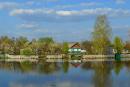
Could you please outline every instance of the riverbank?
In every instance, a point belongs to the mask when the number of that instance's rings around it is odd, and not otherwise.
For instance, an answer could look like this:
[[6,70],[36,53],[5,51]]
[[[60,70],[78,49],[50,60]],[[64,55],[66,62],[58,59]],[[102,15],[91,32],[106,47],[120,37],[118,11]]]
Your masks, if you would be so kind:
[[39,57],[38,56],[30,55],[32,56],[19,55],[14,55],[4,54],[6,55],[1,55],[0,57],[0,61],[11,62],[23,62],[27,61],[32,62],[37,62]]
[[[110,62],[108,61],[112,62],[116,61],[115,58],[94,58],[96,59],[88,58],[84,58],[86,59],[81,58],[80,60],[75,60],[67,59],[69,60],[63,59],[46,59],[46,62]],[[130,58],[121,58],[120,62],[121,61],[130,61]]]
[[[74,58],[74,59],[70,57],[70,55],[65,56],[64,54],[56,55],[47,55],[43,58],[39,58],[38,56],[30,55],[32,56],[18,55],[11,55],[8,54],[4,55],[4,58],[1,58],[0,61],[11,62],[25,62],[23,61],[38,62],[40,60],[45,60],[47,62],[76,62],[77,59],[77,62],[87,62],[91,61],[89,62],[94,61],[115,61],[115,55],[82,55],[82,56],[78,58]],[[121,57],[121,61],[130,61],[130,54],[122,54]]]
[[[74,59],[69,56],[71,55],[68,55],[68,58],[64,57],[57,56],[57,57],[53,55],[49,55],[46,57],[46,61],[49,62],[66,62],[64,61],[71,62],[76,62],[75,60],[77,60],[77,62],[93,62],[94,60],[94,62],[99,61],[117,61],[115,59],[115,55],[114,54],[112,55],[84,55],[81,57],[76,59],[75,57]],[[130,61],[130,54],[122,54],[121,57],[121,61]]]

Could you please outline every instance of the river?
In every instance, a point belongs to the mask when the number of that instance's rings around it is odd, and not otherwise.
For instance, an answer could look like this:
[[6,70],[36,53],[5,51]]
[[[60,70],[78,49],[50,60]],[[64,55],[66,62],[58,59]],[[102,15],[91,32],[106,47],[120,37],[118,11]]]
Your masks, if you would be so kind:
[[130,62],[95,62],[77,63],[71,63],[65,62],[59,63],[55,62],[49,63],[42,61],[34,63],[29,62],[25,62],[21,63],[17,62],[0,62],[0,87],[129,87],[130,85]]

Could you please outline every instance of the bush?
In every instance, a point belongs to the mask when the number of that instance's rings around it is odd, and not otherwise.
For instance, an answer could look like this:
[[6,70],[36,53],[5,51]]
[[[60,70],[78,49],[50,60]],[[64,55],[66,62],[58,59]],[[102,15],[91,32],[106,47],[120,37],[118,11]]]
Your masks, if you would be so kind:
[[34,54],[33,53],[33,52],[31,48],[26,48],[21,50],[20,49],[20,54],[23,55],[29,56]]

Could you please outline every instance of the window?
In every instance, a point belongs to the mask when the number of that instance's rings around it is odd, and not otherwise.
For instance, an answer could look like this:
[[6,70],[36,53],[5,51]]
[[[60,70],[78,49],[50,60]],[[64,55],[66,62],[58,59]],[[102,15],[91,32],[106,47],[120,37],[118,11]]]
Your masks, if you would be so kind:
[[74,51],[78,51],[78,49],[74,49]]
[[81,51],[81,49],[78,49],[78,51]]

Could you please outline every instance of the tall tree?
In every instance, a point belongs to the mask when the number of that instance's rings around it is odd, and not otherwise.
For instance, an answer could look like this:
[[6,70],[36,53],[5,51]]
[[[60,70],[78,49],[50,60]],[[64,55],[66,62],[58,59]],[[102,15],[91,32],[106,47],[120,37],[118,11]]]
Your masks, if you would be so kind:
[[52,47],[54,43],[54,40],[50,37],[42,37],[44,38],[39,38],[38,41],[39,48],[37,49],[39,50],[38,53],[40,55],[51,53],[51,52],[53,49],[53,47]]
[[97,17],[96,23],[94,29],[94,31],[92,33],[92,38],[93,48],[93,52],[96,54],[106,54],[108,48],[110,44],[110,39],[112,34],[111,33],[111,27],[110,27],[106,16],[105,15],[101,15]]
[[126,41],[124,48],[129,51],[130,51],[130,41]]
[[38,48],[39,46],[38,45],[38,41],[36,39],[32,39],[31,44],[30,42],[30,46],[32,50],[34,55],[37,55]]
[[12,40],[7,36],[2,36],[0,39],[0,46],[1,52],[5,54],[5,53],[9,53],[9,51],[11,47]]
[[124,47],[123,43],[121,39],[121,38],[116,36],[114,40],[114,46],[115,50],[119,53],[121,53]]
[[68,53],[69,46],[67,42],[65,42],[63,43],[62,52],[66,54]]
[[92,42],[90,41],[83,41],[81,45],[83,49],[84,48],[87,52],[88,54],[92,54]]
[[18,55],[20,54],[20,50],[26,48],[28,46],[29,42],[27,38],[25,37],[20,36],[19,38],[16,38],[15,45],[15,54],[19,54]]

